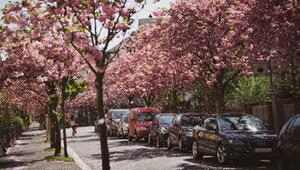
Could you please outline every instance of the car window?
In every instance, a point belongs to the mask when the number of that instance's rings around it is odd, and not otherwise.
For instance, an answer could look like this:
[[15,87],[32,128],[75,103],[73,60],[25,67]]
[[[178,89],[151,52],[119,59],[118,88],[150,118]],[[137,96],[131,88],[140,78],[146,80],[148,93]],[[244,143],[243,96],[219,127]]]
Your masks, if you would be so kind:
[[293,124],[292,127],[293,128],[300,127],[300,117],[296,118],[296,119]]
[[219,120],[220,124],[220,128],[222,131],[239,130],[248,130],[253,131],[262,130],[266,130],[265,126],[264,126],[262,121],[254,116],[247,115],[245,116],[228,116],[220,117]]
[[139,122],[148,121],[153,121],[154,117],[159,113],[152,113],[146,112],[148,113],[140,112],[139,112],[137,117],[137,121]]
[[214,130],[212,129],[216,130],[217,128],[217,123],[215,118],[209,118],[204,121],[204,126],[202,126],[208,130]]
[[286,134],[289,126],[291,125],[294,119],[294,117],[293,117],[289,119],[284,125],[281,130],[279,134],[279,136],[282,136],[282,134]]
[[160,116],[159,120],[159,124],[170,124],[171,123],[174,116],[170,115],[166,116]]
[[292,126],[293,132],[292,136],[297,137],[295,138],[300,138],[300,117],[296,118],[296,119],[293,124]]
[[128,116],[125,116],[124,119],[124,123],[128,123]]
[[204,119],[202,115],[183,115],[181,119],[181,124],[185,126],[191,126],[202,125],[203,121],[203,119]]
[[234,122],[229,119],[225,118],[220,118],[219,121],[222,132],[223,131],[238,130],[238,129]]

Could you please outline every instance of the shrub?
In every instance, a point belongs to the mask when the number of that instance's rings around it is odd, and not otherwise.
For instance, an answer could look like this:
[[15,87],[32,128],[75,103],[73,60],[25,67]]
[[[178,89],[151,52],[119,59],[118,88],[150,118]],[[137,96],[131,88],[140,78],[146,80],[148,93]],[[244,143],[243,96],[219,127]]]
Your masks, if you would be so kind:
[[22,118],[18,116],[14,117],[11,119],[11,124],[12,124],[14,129],[17,133],[17,135],[20,135],[24,130],[25,132],[26,128],[24,122]]

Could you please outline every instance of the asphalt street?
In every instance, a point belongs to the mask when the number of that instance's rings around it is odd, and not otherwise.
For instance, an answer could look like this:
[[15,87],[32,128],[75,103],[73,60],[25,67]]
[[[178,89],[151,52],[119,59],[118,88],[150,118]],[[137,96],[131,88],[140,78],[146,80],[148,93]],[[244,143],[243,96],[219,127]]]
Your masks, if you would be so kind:
[[[180,169],[187,170],[194,169],[231,170],[237,170],[241,169],[246,170],[270,170],[274,169],[270,161],[263,161],[255,162],[247,160],[237,161],[225,166],[219,165],[214,157],[206,157],[200,160],[194,160],[191,153],[182,153],[175,149],[170,151],[165,148],[157,148],[149,146],[145,143],[137,143],[129,144],[127,139],[123,139],[109,138],[109,146],[111,165],[111,170],[175,170]],[[94,131],[94,127],[80,127],[75,138],[71,137],[71,129],[67,129],[68,144],[91,169],[101,169],[100,143],[99,138]]]

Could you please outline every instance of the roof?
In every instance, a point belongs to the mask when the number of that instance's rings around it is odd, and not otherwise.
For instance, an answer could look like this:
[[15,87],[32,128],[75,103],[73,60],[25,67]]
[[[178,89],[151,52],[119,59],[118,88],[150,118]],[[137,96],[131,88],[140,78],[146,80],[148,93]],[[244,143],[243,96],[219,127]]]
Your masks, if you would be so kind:
[[149,107],[139,107],[137,108],[136,108],[131,109],[137,112],[150,112],[151,111],[160,112],[160,109],[159,108]]
[[217,114],[206,115],[209,116],[215,117],[218,116],[226,117],[237,116],[243,116],[246,114],[236,113],[215,113]]
[[127,111],[131,111],[128,109],[109,109],[109,113],[111,111],[120,111],[118,112]]

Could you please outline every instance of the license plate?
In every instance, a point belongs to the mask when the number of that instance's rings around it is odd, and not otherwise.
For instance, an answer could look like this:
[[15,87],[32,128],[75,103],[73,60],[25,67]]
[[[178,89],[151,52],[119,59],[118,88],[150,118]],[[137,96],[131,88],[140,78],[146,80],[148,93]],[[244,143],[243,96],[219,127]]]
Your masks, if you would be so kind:
[[272,148],[255,148],[255,153],[271,153],[272,152]]

